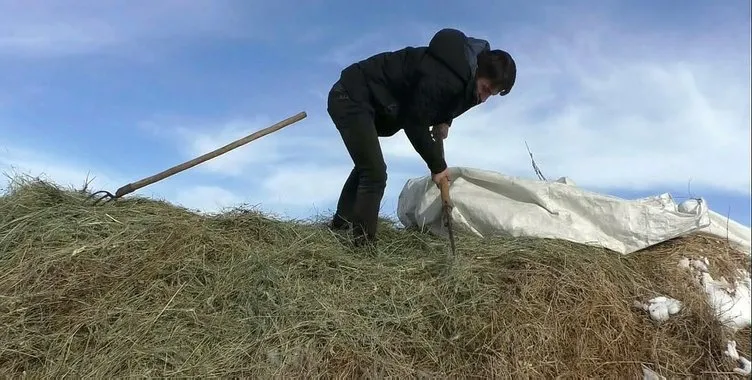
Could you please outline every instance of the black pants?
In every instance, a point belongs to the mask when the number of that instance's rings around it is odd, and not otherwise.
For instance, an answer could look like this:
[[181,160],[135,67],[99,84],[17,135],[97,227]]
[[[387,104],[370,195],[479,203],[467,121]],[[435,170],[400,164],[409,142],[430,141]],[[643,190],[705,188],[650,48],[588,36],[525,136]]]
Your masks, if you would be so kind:
[[338,81],[329,92],[328,101],[328,112],[340,134],[353,162],[354,166],[344,184],[337,205],[337,209],[332,221],[332,229],[343,229],[352,225],[356,243],[367,241],[374,242],[376,237],[378,221],[378,214],[386,185],[387,171],[374,121],[374,110],[367,101],[354,100]]

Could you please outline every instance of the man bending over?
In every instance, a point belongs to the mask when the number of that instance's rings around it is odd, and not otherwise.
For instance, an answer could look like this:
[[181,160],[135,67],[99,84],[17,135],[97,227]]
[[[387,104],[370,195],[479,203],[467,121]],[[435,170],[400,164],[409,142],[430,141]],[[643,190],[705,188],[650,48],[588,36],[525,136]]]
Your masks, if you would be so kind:
[[436,33],[426,47],[406,47],[398,51],[380,53],[346,67],[329,93],[327,110],[340,134],[354,164],[353,168],[345,182],[330,227],[335,230],[353,227],[354,245],[376,242],[378,214],[386,185],[387,171],[379,140],[403,130],[416,151],[426,163],[434,181],[437,185],[444,179],[449,179],[446,163],[432,135],[432,131],[444,139],[453,120],[471,108],[484,102],[492,95],[507,95],[513,87],[516,77],[516,64],[510,54],[502,50],[491,50],[487,41],[466,36],[462,31],[446,28]]

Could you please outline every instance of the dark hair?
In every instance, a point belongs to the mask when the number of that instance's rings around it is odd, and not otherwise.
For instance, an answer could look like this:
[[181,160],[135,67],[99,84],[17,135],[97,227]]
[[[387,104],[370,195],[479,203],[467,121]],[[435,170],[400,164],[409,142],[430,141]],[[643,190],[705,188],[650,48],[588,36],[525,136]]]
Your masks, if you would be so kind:
[[477,55],[477,77],[487,78],[496,86],[499,88],[499,95],[503,96],[509,93],[514,85],[516,78],[516,65],[514,60],[508,52],[501,50],[485,50]]

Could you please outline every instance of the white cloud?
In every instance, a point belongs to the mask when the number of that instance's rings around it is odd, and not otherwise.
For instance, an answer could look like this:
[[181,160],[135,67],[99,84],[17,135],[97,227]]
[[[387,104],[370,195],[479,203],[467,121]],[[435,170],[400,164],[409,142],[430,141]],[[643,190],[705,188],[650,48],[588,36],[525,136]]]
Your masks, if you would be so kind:
[[[604,31],[598,38],[561,33],[530,48],[525,44],[515,56],[520,71],[516,87],[508,97],[492,99],[456,120],[445,143],[449,165],[478,167],[514,175],[533,176],[525,141],[529,144],[541,169],[549,177],[570,176],[583,186],[607,190],[656,190],[686,186],[688,180],[712,190],[749,194],[750,180],[750,83],[738,77],[749,77],[743,62],[735,62],[726,55],[714,55],[693,47],[683,54],[649,54],[629,48],[643,42],[633,35],[628,42]],[[263,184],[266,195],[255,194],[261,203],[284,207],[302,207],[335,202],[351,164],[345,149],[329,119],[319,121],[305,120],[291,130],[268,136],[206,166],[209,170]],[[396,209],[397,197],[406,179],[427,174],[427,168],[401,131],[394,137],[381,140],[390,173],[384,210]],[[183,143],[192,155],[204,153],[242,135],[272,124],[273,120],[240,120],[192,129],[183,136]],[[653,48],[660,50],[659,41],[652,39]]]
[[[3,147],[0,151],[0,171],[10,177],[18,174],[41,178],[62,186],[81,189],[88,179],[89,191],[107,190],[113,193],[121,186],[125,185],[127,181],[119,179],[119,175],[107,175],[103,169],[87,169],[82,163],[69,161],[60,157],[48,155],[41,151],[28,149]],[[225,188],[217,186],[175,184],[170,182],[159,182],[142,189],[137,190],[138,195],[156,198],[165,198],[170,201],[188,208],[209,212],[218,211],[225,207],[231,207],[239,205],[243,201],[242,197]],[[9,179],[4,177],[3,186],[7,185]]]
[[226,208],[231,208],[239,205],[242,201],[242,197],[231,191],[219,186],[208,186],[201,185],[197,186],[193,186],[183,189],[179,189],[175,191],[175,196],[169,201],[190,209],[199,210],[203,212],[214,212],[221,211]]
[[[204,163],[202,167],[209,171],[232,176],[239,176],[244,175],[245,171],[255,164],[260,164],[278,161],[282,156],[283,152],[280,147],[281,141],[267,135]],[[189,156],[194,157],[207,153],[263,128],[259,123],[239,121],[232,121],[221,127],[214,133],[197,132],[184,134],[187,144],[185,148]]]
[[229,39],[237,41],[274,42],[278,38],[284,40],[290,45],[315,43],[322,39],[325,33],[323,26],[306,26],[306,33],[300,33],[300,18],[309,16],[310,10],[320,5],[315,3],[310,4],[287,0],[268,2],[236,0],[205,0],[193,1],[163,0],[158,2],[139,0],[112,0],[105,2],[92,0],[31,2],[15,0],[0,0],[0,56],[47,58],[54,58],[85,54],[100,53],[114,54],[127,59],[151,59],[171,49],[184,48],[186,44],[208,39]]
[[72,186],[80,190],[88,179],[90,188],[98,190],[105,190],[110,189],[114,193],[114,187],[121,186],[125,183],[119,183],[112,177],[97,169],[86,170],[82,165],[66,162],[58,158],[47,155],[40,151],[14,147],[0,146],[0,170],[11,176],[18,174],[45,179],[62,186]]
[[[533,176],[525,144],[526,140],[547,177],[571,176],[580,185],[609,189],[656,189],[702,183],[704,187],[749,194],[750,182],[750,110],[749,39],[746,35],[719,45],[691,37],[681,40],[635,32],[626,37],[603,27],[604,23],[590,16],[584,21],[578,17],[576,29],[571,25],[531,25],[497,34],[483,32],[482,24],[465,29],[471,35],[488,35],[493,46],[509,50],[518,61],[518,84],[509,96],[490,100],[456,120],[446,143],[448,164],[495,170],[514,175]],[[147,190],[176,195],[175,201],[188,207],[213,210],[242,202],[297,208],[334,202],[352,164],[334,126],[325,114],[325,93],[321,95],[306,119],[191,169],[191,173],[212,174],[212,186],[186,175],[184,191],[169,181],[149,186]],[[91,1],[77,2],[76,10],[62,4],[55,7],[0,0],[0,52],[43,55],[80,53],[197,33],[227,35],[237,32],[239,15],[228,2],[162,2],[157,5],[137,1],[135,7],[108,4],[107,8]],[[176,143],[186,161],[277,122],[276,117],[230,117],[218,122],[157,121],[152,124],[171,143]],[[325,62],[342,66],[380,51],[425,43],[436,28],[417,25],[389,33],[397,38],[384,39],[370,35],[335,49]],[[384,211],[395,209],[397,196],[407,178],[424,175],[428,170],[403,133],[381,141],[390,170]],[[6,168],[10,162],[36,173],[44,172],[60,181],[80,185],[88,173],[79,165],[32,153],[0,153],[0,163]],[[99,187],[113,191],[123,184],[96,173]],[[326,79],[325,91],[337,77]],[[312,113],[324,114],[321,120],[311,118]],[[725,34],[715,30],[706,35],[721,36]],[[237,187],[223,181],[241,182]],[[302,91],[314,91],[302,84]]]
[[[380,34],[375,32],[363,35],[351,40],[349,40],[345,43],[337,46],[328,51],[326,55],[321,56],[319,60],[324,63],[330,63],[342,68],[351,64],[356,61],[366,58],[374,53],[373,49],[374,45],[386,45]],[[384,51],[389,50],[386,48],[382,48]]]
[[[263,178],[263,192],[253,194],[253,198],[266,210],[272,209],[283,215],[288,215],[294,217],[304,217],[313,214],[320,215],[321,212],[333,212],[342,188],[352,168],[352,162],[348,161],[342,165],[319,165],[314,163],[308,164],[303,163],[298,166],[291,165],[276,167],[277,171],[269,177]],[[395,216],[398,200],[398,195],[408,178],[422,175],[420,172],[407,172],[399,167],[390,170],[385,193],[381,206],[381,214]]]
[[[524,141],[528,141],[540,167],[549,177],[570,176],[581,185],[606,189],[653,189],[686,184],[689,179],[715,189],[748,194],[750,190],[750,92],[748,60],[714,51],[703,52],[694,47],[684,54],[657,54],[640,56],[631,50],[633,45],[648,41],[632,41],[628,45],[616,35],[593,32],[601,37],[580,40],[576,36],[562,36],[548,45],[540,40],[536,54],[516,54],[519,76],[514,90],[507,97],[494,99],[470,111],[455,121],[446,144],[446,157],[450,165],[479,167],[517,175],[533,175]],[[398,136],[383,144],[386,154],[396,160],[418,157],[404,136]],[[660,49],[658,42],[652,39],[653,48]],[[545,62],[535,59],[546,56]]]
[[[310,116],[293,124],[259,138],[220,156],[200,164],[196,169],[225,176],[245,178],[251,175],[257,176],[276,170],[277,165],[287,165],[289,161],[296,162],[291,166],[296,167],[297,162],[315,160],[320,163],[331,161],[335,165],[343,160],[350,160],[342,143],[337,144],[341,139],[331,122],[317,120]],[[177,144],[186,159],[192,159],[275,124],[281,120],[274,120],[265,116],[257,116],[253,118],[238,118],[215,122],[190,122],[171,120],[163,120],[143,123],[143,126],[159,136]]]
[[355,37],[348,35],[346,39],[329,50],[317,59],[321,62],[334,65],[341,69],[353,63],[381,52],[398,50],[408,46],[426,45],[437,30],[446,26],[427,25],[417,22],[401,23],[397,25],[390,23],[380,23],[377,29]]
[[334,201],[338,198],[341,188],[352,167],[348,165],[342,165],[332,166],[302,163],[298,165],[292,165],[276,168],[275,172],[268,177],[263,179],[263,187],[266,193],[266,200],[273,203],[301,206],[319,205]]
[[176,38],[192,37],[263,38],[270,18],[274,17],[272,6],[263,3],[228,0],[194,1],[190,2],[173,0],[155,2],[139,0],[131,1],[116,0],[104,2],[89,0],[78,0],[73,3],[56,1],[33,2],[9,0],[0,0],[0,55],[7,54],[15,56],[54,57],[107,51],[125,53],[130,59],[133,51],[153,53],[166,47],[155,49],[150,44],[168,41],[173,47]]
[[[305,119],[206,162],[191,170],[210,175],[218,181],[232,180],[235,184],[231,187],[211,187],[211,192],[206,186],[177,192],[181,204],[200,209],[208,207],[212,210],[234,204],[245,203],[260,205],[265,209],[274,209],[278,213],[300,215],[300,210],[312,207],[324,207],[337,199],[342,184],[351,169],[351,161],[338,133],[330,121],[317,119],[309,116]],[[142,127],[171,143],[177,144],[185,159],[190,159],[218,148],[235,140],[267,127],[279,121],[265,116],[243,117],[214,122],[177,120],[168,118],[142,123]],[[236,189],[244,189],[242,196]],[[218,204],[212,199],[222,199]],[[208,204],[201,199],[210,199]]]
[[[518,81],[510,96],[490,100],[456,120],[446,144],[446,154],[449,165],[478,167],[517,175],[534,176],[524,141],[529,143],[538,163],[548,177],[571,176],[584,186],[606,190],[612,189],[651,190],[685,185],[689,179],[707,188],[748,194],[750,190],[750,111],[749,36],[740,34],[733,40],[735,27],[719,27],[700,34],[677,37],[671,33],[657,34],[650,30],[626,35],[612,30],[600,11],[573,22],[549,23],[542,29],[523,28],[497,33],[484,33],[481,26],[459,27],[469,34],[489,38],[493,46],[509,50],[518,63]],[[425,166],[402,132],[392,138],[381,140],[388,163],[406,164],[424,174]],[[331,59],[342,66],[354,60],[354,52],[363,57],[391,47],[369,35],[341,47]],[[549,14],[558,8],[550,7]]]

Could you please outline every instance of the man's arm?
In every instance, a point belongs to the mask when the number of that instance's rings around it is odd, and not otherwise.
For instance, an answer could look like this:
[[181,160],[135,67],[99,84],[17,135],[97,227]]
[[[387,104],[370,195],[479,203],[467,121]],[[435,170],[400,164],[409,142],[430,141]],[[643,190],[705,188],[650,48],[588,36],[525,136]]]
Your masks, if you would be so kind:
[[[445,114],[452,99],[456,97],[456,90],[444,81],[439,81],[429,77],[423,77],[419,82],[404,110],[407,116],[405,132],[412,145],[426,163],[432,174],[437,174],[446,169],[447,165],[440,151],[440,146],[435,143],[429,130],[432,121],[438,119]],[[450,118],[448,124],[452,123]]]
[[427,126],[423,127],[419,126],[413,126],[415,127],[406,128],[405,132],[412,145],[426,163],[432,174],[436,174],[441,172],[447,168],[447,165],[439,150],[439,145],[435,143],[431,134]]

